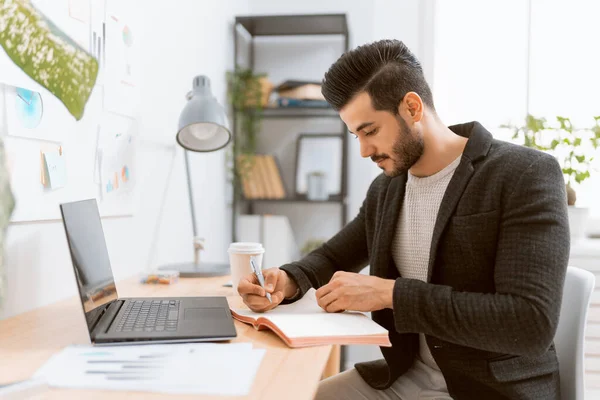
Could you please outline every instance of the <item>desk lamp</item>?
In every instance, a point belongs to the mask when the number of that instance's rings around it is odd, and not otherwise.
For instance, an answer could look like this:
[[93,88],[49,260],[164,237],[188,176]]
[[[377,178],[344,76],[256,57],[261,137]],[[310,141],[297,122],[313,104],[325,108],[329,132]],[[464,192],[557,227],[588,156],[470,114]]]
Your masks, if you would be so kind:
[[192,186],[190,176],[188,151],[199,152],[212,152],[223,148],[231,141],[231,133],[228,127],[228,122],[226,112],[211,93],[210,82],[208,77],[200,75],[194,78],[192,91],[187,94],[187,102],[179,118],[178,129],[176,139],[178,144],[184,148],[184,156],[193,231],[194,262],[167,265],[159,268],[161,270],[174,270],[179,271],[181,277],[199,277],[220,276],[229,275],[229,264],[200,263],[199,251],[204,248],[204,240],[197,236],[197,230]]

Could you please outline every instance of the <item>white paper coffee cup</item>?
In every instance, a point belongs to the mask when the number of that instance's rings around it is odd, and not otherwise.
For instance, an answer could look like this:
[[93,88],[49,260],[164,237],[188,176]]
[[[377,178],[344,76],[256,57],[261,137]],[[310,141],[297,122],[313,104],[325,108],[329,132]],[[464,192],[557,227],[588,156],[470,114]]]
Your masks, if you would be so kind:
[[265,250],[261,243],[241,242],[234,243],[231,243],[228,250],[229,255],[232,283],[232,287],[237,294],[237,289],[240,279],[254,272],[253,271],[249,261],[252,256],[257,267],[262,269],[262,261]]

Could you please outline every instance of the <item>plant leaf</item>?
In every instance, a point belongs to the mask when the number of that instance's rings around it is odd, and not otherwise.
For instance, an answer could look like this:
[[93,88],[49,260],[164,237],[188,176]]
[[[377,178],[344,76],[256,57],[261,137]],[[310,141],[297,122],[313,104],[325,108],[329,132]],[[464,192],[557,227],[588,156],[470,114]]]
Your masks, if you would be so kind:
[[581,183],[582,182],[586,179],[590,177],[590,172],[588,171],[584,171],[586,172],[576,172],[575,176],[575,180],[577,183]]
[[1,0],[0,5],[0,44],[4,49],[11,60],[29,76],[48,90],[63,103],[70,113],[78,120],[82,118],[85,106],[90,96],[98,75],[98,64],[96,59],[77,44],[48,19],[27,0]]
[[565,117],[557,116],[556,118],[560,125],[560,128],[570,133],[572,133],[573,128],[570,119]]

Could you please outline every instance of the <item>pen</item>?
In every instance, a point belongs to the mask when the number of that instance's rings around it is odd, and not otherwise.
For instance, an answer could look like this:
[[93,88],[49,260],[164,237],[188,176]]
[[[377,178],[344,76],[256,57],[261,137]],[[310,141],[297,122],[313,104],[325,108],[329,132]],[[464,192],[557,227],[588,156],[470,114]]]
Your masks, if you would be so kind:
[[[256,267],[253,257],[250,257],[250,261],[251,267],[258,280],[261,287],[265,288],[264,279],[261,269]],[[270,293],[266,292],[266,296],[270,303],[272,303],[272,301]]]

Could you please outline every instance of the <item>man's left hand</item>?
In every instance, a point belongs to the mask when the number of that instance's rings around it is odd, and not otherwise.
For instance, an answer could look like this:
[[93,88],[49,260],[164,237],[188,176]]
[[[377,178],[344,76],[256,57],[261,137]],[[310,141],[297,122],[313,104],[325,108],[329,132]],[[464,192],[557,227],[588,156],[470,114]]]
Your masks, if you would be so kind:
[[393,308],[393,289],[395,281],[356,273],[342,272],[340,271],[335,273],[329,283],[323,286],[316,291],[316,296],[319,306],[328,312],[339,312],[347,310],[366,312],[380,310],[386,308]]

